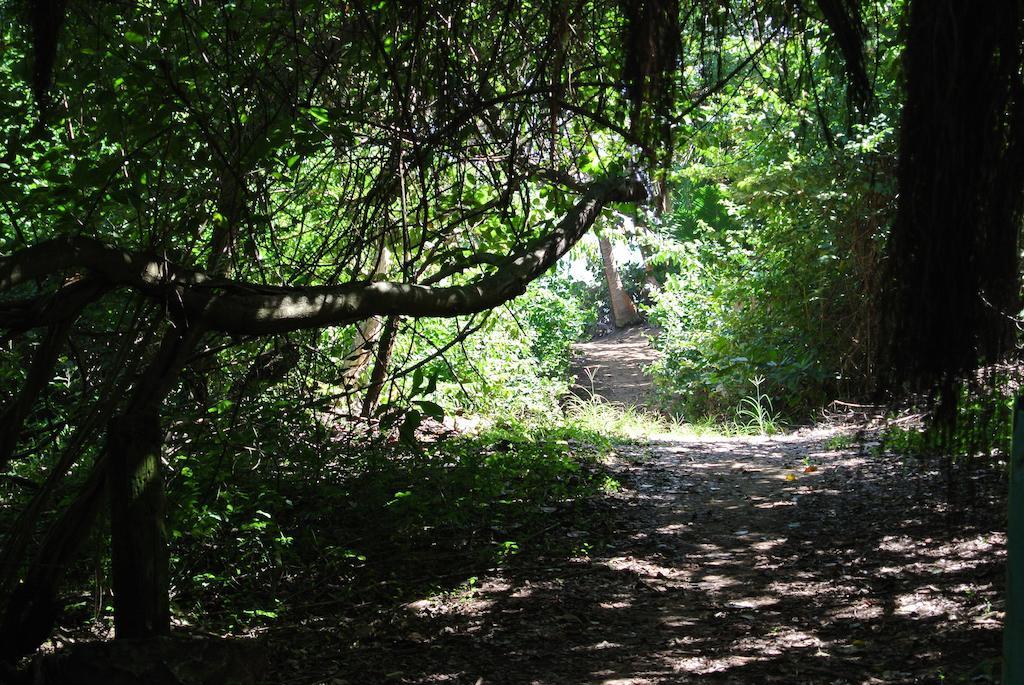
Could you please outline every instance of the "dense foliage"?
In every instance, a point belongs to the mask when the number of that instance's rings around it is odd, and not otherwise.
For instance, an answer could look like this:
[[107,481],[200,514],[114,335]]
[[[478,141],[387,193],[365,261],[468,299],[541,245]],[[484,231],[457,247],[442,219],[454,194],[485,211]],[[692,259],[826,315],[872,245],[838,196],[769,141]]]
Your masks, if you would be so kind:
[[[865,398],[892,354],[878,294],[902,293],[883,272],[895,244],[898,145],[906,85],[899,61],[909,14],[898,0],[569,2],[217,2],[77,3],[53,1],[0,4],[0,499],[0,662],[13,662],[41,645],[66,607],[115,624],[118,636],[153,636],[210,612],[225,626],[272,620],[302,583],[390,582],[374,544],[380,540],[408,542],[409,554],[454,553],[469,567],[507,559],[529,540],[543,540],[543,513],[613,487],[596,465],[617,425],[603,404],[569,397],[571,344],[607,327],[608,303],[619,280],[657,329],[659,409],[676,419],[767,425],[807,419],[833,398]],[[1004,50],[993,99],[1008,111],[1019,103],[1012,51]],[[584,238],[595,225],[627,258],[618,270]],[[1015,158],[1014,126],[986,139],[1002,165]],[[991,219],[1012,239],[1019,227],[998,224],[1020,208],[996,199]],[[1018,293],[1015,280],[998,302],[1005,309]]]

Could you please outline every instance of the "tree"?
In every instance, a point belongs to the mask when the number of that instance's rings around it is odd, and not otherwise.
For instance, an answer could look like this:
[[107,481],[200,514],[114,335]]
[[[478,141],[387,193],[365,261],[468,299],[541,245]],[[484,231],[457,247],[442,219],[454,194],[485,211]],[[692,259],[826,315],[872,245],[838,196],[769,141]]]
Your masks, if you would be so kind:
[[602,231],[598,237],[604,275],[608,290],[614,325],[619,329],[640,322],[640,316],[632,299],[623,287],[615,261],[611,239],[606,232]]
[[[161,453],[168,402],[184,397],[183,377],[204,388],[216,355],[263,339],[387,317],[378,346],[378,368],[387,368],[389,326],[400,317],[447,317],[489,310],[517,296],[589,230],[607,206],[645,200],[649,176],[660,177],[689,113],[755,69],[767,45],[796,38],[809,25],[830,27],[851,84],[851,100],[865,100],[859,4],[851,0],[755,2],[656,1],[347,3],[343,9],[320,1],[156,2],[148,6],[33,0],[26,15],[4,15],[0,61],[0,204],[0,325],[9,344],[4,385],[0,466],[30,457],[50,466],[44,483],[24,499],[21,518],[2,551],[0,659],[9,661],[35,649],[51,628],[61,572],[76,554],[109,494],[118,637],[150,636],[168,631],[167,562]],[[66,397],[49,404],[46,385],[72,347],[86,349]],[[49,442],[32,440],[48,411],[71,427]],[[50,519],[44,515],[60,486],[76,485],[69,504]],[[737,63],[722,59],[728,33],[750,47]],[[372,407],[382,382],[374,372],[365,405]]]
[[[593,44],[612,55],[619,49],[606,23],[616,15],[613,5],[598,6],[593,15],[565,6],[574,23],[589,28],[587,43],[558,32],[570,17],[548,16],[508,5],[466,8],[459,4],[392,6],[355,3],[346,13],[309,1],[279,7],[255,0],[225,7],[202,3],[169,3],[144,14],[113,5],[35,3],[30,42],[18,24],[5,24],[4,83],[5,179],[4,257],[0,259],[1,323],[33,361],[21,387],[5,401],[2,464],[17,458],[35,407],[66,345],[84,323],[124,340],[120,357],[109,349],[90,349],[90,365],[115,381],[100,388],[79,388],[80,402],[99,408],[89,421],[74,421],[79,437],[63,445],[47,483],[27,503],[18,533],[7,542],[2,655],[7,661],[34,649],[50,629],[61,570],[85,538],[109,492],[117,636],[153,636],[168,631],[167,561],[161,452],[164,404],[185,373],[202,378],[211,350],[257,338],[387,317],[364,410],[371,410],[379,393],[397,317],[450,316],[485,311],[513,298],[571,248],[610,203],[639,201],[646,193],[622,165],[581,167],[593,126],[628,132],[605,117],[623,107],[615,65],[594,61]],[[25,553],[47,502],[71,470],[88,472],[71,504],[54,522],[26,568]],[[581,131],[569,142],[547,145],[549,126]],[[35,69],[31,84],[14,75],[27,62]],[[39,329],[45,330],[45,345],[33,345]],[[534,152],[548,150],[546,164]]]
[[[959,426],[957,410],[963,388],[977,387],[978,370],[1017,353],[1021,288],[1020,239],[1024,209],[1024,1],[972,3],[911,1],[906,54],[907,91],[900,140],[899,214],[889,240],[888,316],[883,322],[887,342],[881,364],[882,388],[900,395],[909,389],[927,392],[938,401],[934,425],[942,448],[949,450],[958,431],[983,444],[992,444],[988,421]],[[1004,645],[1003,683],[1024,681],[1020,642],[1024,635],[1024,527],[1019,510],[1009,512],[1007,594]],[[1010,458],[1010,507],[1021,506],[1022,409],[1019,398],[1013,415],[1015,443]],[[1000,380],[991,370],[980,375],[992,386]]]

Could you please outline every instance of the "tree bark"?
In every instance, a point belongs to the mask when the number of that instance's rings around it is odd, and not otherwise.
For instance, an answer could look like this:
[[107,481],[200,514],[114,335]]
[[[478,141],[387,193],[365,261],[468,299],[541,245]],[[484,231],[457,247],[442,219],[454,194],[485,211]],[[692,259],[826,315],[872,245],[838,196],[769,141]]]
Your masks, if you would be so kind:
[[165,505],[160,454],[161,440],[159,413],[153,409],[143,409],[115,417],[108,430],[110,512],[111,516],[112,564],[114,588],[115,635],[119,638],[143,638],[170,633],[170,620],[168,594],[169,576],[167,538],[164,522]]
[[200,327],[187,328],[181,322],[167,331],[155,356],[140,378],[124,412],[109,423],[107,448],[110,500],[115,632],[116,638],[144,638],[169,633],[169,576],[163,481],[160,454],[162,443],[159,415],[161,403],[176,383],[185,362],[205,333]]
[[387,376],[387,371],[398,330],[399,316],[390,316],[385,323],[377,346],[375,362],[361,412],[364,418],[370,418],[377,407]]
[[598,236],[603,265],[603,270],[609,293],[609,298],[615,326],[621,328],[639,323],[640,317],[634,304],[628,293],[623,288],[614,258],[612,245],[609,237],[603,233]]
[[[360,376],[368,364],[373,354],[374,346],[384,326],[384,319],[380,316],[373,316],[360,322],[357,327],[356,336],[350,349],[343,362],[344,366],[341,376],[343,385],[348,391],[356,388]],[[378,248],[378,257],[375,264],[372,276],[374,281],[385,276],[390,265],[390,255],[383,239]]]
[[341,374],[342,384],[346,389],[356,388],[360,376],[368,364],[373,354],[374,344],[382,330],[383,322],[382,317],[374,316],[359,323],[356,330],[356,334],[351,347],[343,362],[343,369]]

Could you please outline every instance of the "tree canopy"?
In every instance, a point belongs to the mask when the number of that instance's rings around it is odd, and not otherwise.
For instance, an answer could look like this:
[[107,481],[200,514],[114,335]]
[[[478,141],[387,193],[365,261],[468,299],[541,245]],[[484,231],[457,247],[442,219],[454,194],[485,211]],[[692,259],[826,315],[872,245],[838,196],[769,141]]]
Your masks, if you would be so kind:
[[[164,402],[177,391],[213,408],[236,387],[212,378],[219,354],[247,349],[254,378],[268,378],[320,345],[319,329],[345,327],[347,368],[370,355],[379,363],[364,388],[366,413],[377,403],[400,319],[484,314],[524,293],[604,217],[627,215],[691,235],[707,222],[695,205],[673,215],[672,198],[706,202],[706,213],[726,209],[710,189],[714,164],[685,171],[686,160],[761,126],[768,141],[783,125],[815,129],[818,163],[848,163],[866,182],[851,196],[870,198],[891,168],[859,158],[905,99],[899,145],[899,218],[890,234],[876,235],[877,223],[849,241],[852,253],[874,259],[876,242],[888,240],[889,276],[869,285],[892,300],[864,328],[886,340],[853,366],[865,385],[881,376],[895,393],[964,375],[1003,356],[1014,344],[1011,320],[1019,295],[1018,243],[1024,184],[1024,93],[1021,81],[1024,4],[996,0],[946,16],[936,3],[853,0],[576,0],[451,2],[196,0],[85,3],[77,0],[31,0],[0,4],[0,324],[6,349],[24,370],[4,378],[0,466],[28,458],[47,463],[45,482],[21,503],[18,525],[5,542],[0,575],[2,658],[9,661],[34,650],[51,630],[61,575],[109,500],[118,635],[156,635],[169,629],[163,460]],[[76,356],[82,376],[54,410],[46,388],[64,356]],[[55,446],[37,446],[35,431],[46,413],[68,425]],[[724,103],[734,107],[734,132],[711,128],[706,109]],[[770,237],[789,229],[760,216],[751,219]],[[68,481],[76,485],[52,517],[43,516]],[[779,114],[774,123],[743,118],[756,108]],[[438,348],[466,338],[467,323]],[[904,34],[906,73],[898,64]]]

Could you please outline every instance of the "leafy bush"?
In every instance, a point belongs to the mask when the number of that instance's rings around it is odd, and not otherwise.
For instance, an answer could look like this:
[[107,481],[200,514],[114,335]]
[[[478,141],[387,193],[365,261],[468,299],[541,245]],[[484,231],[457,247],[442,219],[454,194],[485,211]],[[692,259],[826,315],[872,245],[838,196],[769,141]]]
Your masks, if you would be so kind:
[[[596,319],[596,308],[574,293],[567,279],[554,274],[532,283],[525,295],[491,314],[482,329],[425,366],[424,374],[436,379],[437,387],[434,399],[451,411],[463,409],[487,416],[502,418],[546,417],[556,421],[560,414],[559,402],[568,389],[568,372],[571,344],[579,339]],[[459,320],[438,320],[419,323],[418,338],[408,337],[399,342],[398,349],[410,349],[409,360],[427,356],[457,334]]]
[[754,378],[764,378],[762,390],[782,415],[800,418],[838,393],[861,392],[872,357],[870,312],[876,255],[891,206],[891,195],[878,181],[880,160],[891,151],[891,128],[884,116],[858,130],[842,149],[826,155],[818,151],[801,152],[787,145],[786,136],[757,128],[765,123],[755,116],[751,129],[768,137],[763,154],[771,158],[757,161],[730,160],[733,178],[719,179],[717,167],[691,166],[675,197],[676,211],[665,219],[659,257],[667,274],[665,284],[649,311],[650,320],[664,330],[656,340],[664,355],[652,368],[668,408],[693,419],[708,415],[725,420],[733,419]]

